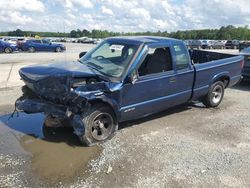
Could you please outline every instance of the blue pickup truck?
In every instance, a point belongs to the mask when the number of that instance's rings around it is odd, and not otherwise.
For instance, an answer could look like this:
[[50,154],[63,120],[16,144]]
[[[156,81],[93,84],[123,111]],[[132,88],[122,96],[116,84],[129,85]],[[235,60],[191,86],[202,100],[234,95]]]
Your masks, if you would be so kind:
[[181,40],[159,37],[113,37],[105,40],[88,52],[81,53],[79,61],[26,67],[20,69],[19,73],[26,86],[23,89],[23,95],[16,102],[17,109],[29,113],[36,113],[41,112],[45,113],[45,125],[49,127],[73,126],[75,132],[83,143],[89,146],[106,140],[112,137],[117,129],[120,122],[141,118],[177,105],[193,101],[202,101],[206,107],[217,107],[222,101],[224,94],[224,89],[232,86],[241,80],[241,73],[244,62],[244,58],[241,56],[196,50],[189,51]]

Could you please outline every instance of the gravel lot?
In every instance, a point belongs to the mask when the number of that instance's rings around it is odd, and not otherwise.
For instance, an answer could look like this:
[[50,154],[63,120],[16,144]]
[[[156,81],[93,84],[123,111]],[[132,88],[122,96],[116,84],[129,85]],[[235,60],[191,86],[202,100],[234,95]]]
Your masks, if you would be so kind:
[[[50,132],[43,127],[43,114],[27,115],[22,113],[9,120],[8,119],[13,110],[14,101],[21,93],[20,88],[21,82],[16,83],[16,85],[0,88],[0,187],[126,187],[230,187],[250,187],[250,121],[249,110],[250,102],[249,98],[250,82],[245,82],[234,87],[226,90],[224,99],[220,107],[213,109],[208,109],[197,103],[185,105],[136,121],[121,124],[120,129],[113,139],[95,147],[90,148],[82,147],[70,129],[60,129]],[[12,59],[16,59],[14,64],[27,64],[25,60],[31,60],[31,56],[35,57],[31,63],[41,63],[61,60],[65,54],[45,53],[38,53],[34,54],[9,54],[0,54],[0,66],[13,63]],[[68,44],[67,60],[75,60],[82,48],[90,48],[80,44]]]

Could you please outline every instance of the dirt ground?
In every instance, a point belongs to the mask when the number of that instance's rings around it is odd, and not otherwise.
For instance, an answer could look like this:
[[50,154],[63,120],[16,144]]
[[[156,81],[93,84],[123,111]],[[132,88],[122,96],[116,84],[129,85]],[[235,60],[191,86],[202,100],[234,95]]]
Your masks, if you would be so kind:
[[43,127],[43,114],[37,114],[29,115],[22,113],[9,119],[12,112],[14,102],[21,92],[20,86],[0,89],[0,187],[122,187],[221,187],[250,187],[250,118],[249,113],[250,99],[250,82],[245,82],[226,90],[223,102],[218,108],[208,109],[199,103],[189,104],[170,109],[147,118],[121,124],[119,130],[113,139],[95,147],[82,147],[70,128],[62,128],[51,131]]

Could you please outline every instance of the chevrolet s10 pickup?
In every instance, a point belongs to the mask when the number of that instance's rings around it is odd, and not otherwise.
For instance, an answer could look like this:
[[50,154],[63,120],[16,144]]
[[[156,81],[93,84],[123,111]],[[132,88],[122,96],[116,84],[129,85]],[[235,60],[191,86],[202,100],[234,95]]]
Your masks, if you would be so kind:
[[74,62],[65,62],[50,64],[25,67],[20,69],[19,73],[25,84],[23,88],[23,94],[16,102],[16,108],[27,113],[34,113],[43,112],[45,115],[45,125],[49,127],[72,126],[76,135],[79,137],[82,143],[88,146],[110,139],[118,128],[118,123],[144,117],[171,107],[192,101],[201,101],[207,107],[217,107],[221,102],[223,98],[225,88],[230,87],[234,85],[241,80],[241,72],[244,65],[244,60],[243,56],[225,54],[199,50],[188,50],[182,41],[170,38],[138,36],[136,37],[115,37],[106,39],[88,52],[82,52],[78,61]]

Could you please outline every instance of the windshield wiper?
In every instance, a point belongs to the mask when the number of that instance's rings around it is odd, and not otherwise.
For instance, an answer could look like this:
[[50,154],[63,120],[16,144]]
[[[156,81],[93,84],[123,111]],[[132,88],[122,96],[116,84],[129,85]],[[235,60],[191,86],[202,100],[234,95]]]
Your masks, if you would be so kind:
[[82,62],[81,59],[78,59],[77,61],[83,64],[84,64],[83,60]]
[[90,65],[91,69],[93,67],[99,70],[99,69],[103,69],[104,68],[91,62],[87,62],[87,65]]
[[79,62],[86,65],[87,66],[91,69],[97,71],[99,73],[98,76],[107,81],[110,81],[109,75],[104,73],[105,72],[100,71],[100,69],[104,69],[102,67],[95,64],[91,62],[83,61],[82,62],[79,58],[78,60]]

